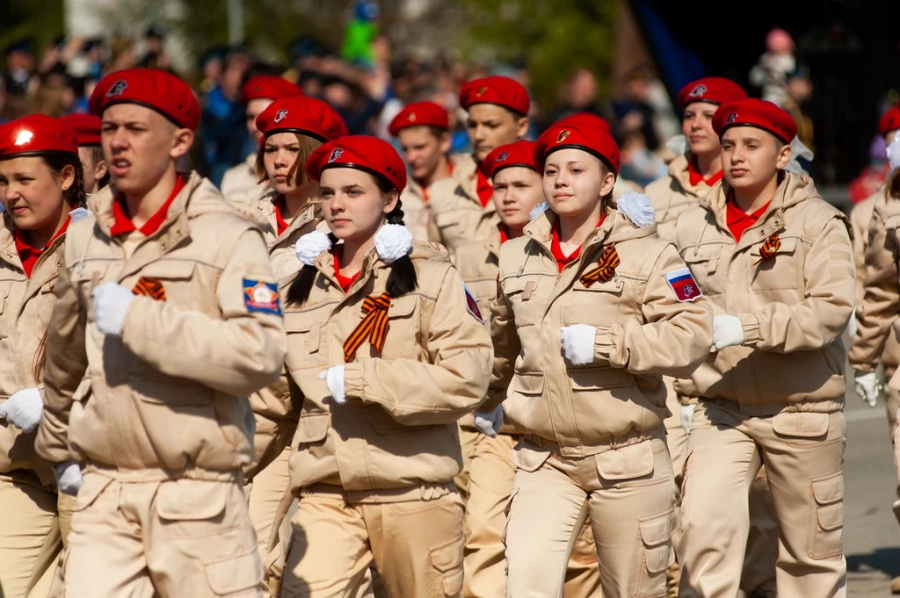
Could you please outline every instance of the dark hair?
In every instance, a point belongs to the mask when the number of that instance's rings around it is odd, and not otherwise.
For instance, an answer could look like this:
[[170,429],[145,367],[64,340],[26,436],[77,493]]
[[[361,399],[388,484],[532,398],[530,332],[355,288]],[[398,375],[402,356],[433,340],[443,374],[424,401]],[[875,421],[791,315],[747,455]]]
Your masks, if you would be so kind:
[[[390,265],[390,271],[385,290],[394,298],[402,296],[415,290],[417,286],[417,273],[408,253]],[[296,277],[292,282],[287,293],[287,303],[299,306],[306,302],[314,284],[317,272],[315,266],[303,265]],[[386,217],[386,223],[404,225],[402,206],[402,201],[398,198],[396,206]],[[398,191],[395,186],[382,176],[372,175],[380,191],[385,194]],[[329,237],[333,245],[338,240],[330,233]]]
[[53,172],[54,176],[58,177],[66,166],[74,167],[75,179],[72,185],[68,189],[63,192],[63,200],[73,209],[84,206],[86,199],[84,188],[83,168],[80,160],[77,155],[68,153],[57,153],[53,154],[44,154],[42,157],[47,165]]

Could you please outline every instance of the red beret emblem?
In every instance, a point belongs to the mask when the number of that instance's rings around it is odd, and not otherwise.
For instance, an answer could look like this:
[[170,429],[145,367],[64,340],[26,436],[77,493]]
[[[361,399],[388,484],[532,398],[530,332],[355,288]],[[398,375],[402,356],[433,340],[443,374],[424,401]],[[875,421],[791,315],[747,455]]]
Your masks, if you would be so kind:
[[33,138],[33,132],[27,130],[23,130],[18,133],[15,142],[15,146],[21,146],[30,143]]
[[487,91],[487,87],[483,86],[479,88],[475,94],[475,97],[480,97],[486,93]]
[[508,152],[503,151],[498,157],[496,161],[497,162],[501,162],[506,160],[509,156]]
[[126,81],[120,79],[114,83],[112,87],[109,89],[105,95],[105,97],[110,98],[120,95],[127,89],[128,85]]
[[273,122],[277,124],[286,118],[287,114],[288,114],[288,110],[284,109],[280,109],[282,110],[278,110],[273,120]]
[[733,112],[728,117],[725,124],[730,124],[736,121],[737,117],[737,113]]
[[411,122],[415,122],[417,118],[416,113],[414,112],[410,112],[408,116],[408,121]]
[[343,149],[341,148],[335,148],[330,155],[329,160],[328,158],[328,163],[332,163],[339,159],[342,155],[343,153]]
[[559,132],[556,142],[556,143],[560,143],[566,140],[570,135],[570,131],[566,129],[563,130]]
[[704,84],[698,84],[689,92],[688,96],[692,98],[703,97],[705,93],[707,93],[708,89]]

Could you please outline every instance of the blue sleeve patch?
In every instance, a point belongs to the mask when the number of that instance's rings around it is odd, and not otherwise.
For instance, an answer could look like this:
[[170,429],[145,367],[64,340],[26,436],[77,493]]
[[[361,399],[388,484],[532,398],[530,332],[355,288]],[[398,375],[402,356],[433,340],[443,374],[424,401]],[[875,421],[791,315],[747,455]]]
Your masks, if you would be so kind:
[[282,315],[277,285],[274,283],[268,283],[253,279],[243,278],[243,288],[245,299],[245,305],[248,311],[252,313],[261,313],[275,315]]

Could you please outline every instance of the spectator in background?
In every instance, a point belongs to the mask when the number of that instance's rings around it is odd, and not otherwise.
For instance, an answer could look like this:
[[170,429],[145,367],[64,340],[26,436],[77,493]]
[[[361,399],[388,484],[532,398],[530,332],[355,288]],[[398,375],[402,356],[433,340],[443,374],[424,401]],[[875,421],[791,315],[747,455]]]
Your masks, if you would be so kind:
[[618,177],[635,183],[641,187],[645,187],[654,181],[667,175],[668,167],[661,157],[649,149],[644,136],[644,117],[636,111],[628,113],[620,123],[619,148],[620,148],[621,164]]
[[244,109],[240,99],[240,92],[245,74],[250,66],[242,49],[238,49],[228,55],[220,84],[215,86],[206,96],[201,116],[202,145],[208,169],[208,177],[218,188],[226,170],[240,162],[245,157],[243,152],[248,135],[244,122]]
[[163,28],[157,25],[153,25],[146,31],[145,40],[145,52],[138,62],[137,66],[148,68],[159,68],[171,72],[171,58],[165,50],[165,32]]
[[621,130],[622,134],[632,135],[634,130],[640,131],[643,145],[651,152],[656,151],[660,145],[659,138],[655,129],[655,111],[650,103],[651,83],[655,78],[651,70],[647,67],[640,67],[631,71],[626,78],[625,97],[613,103],[615,113],[618,120],[625,123]]
[[221,83],[222,75],[224,70],[225,58],[227,54],[227,48],[221,47],[214,47],[207,50],[201,59],[201,63],[202,79],[199,88],[200,93],[204,95],[208,94]]
[[340,76],[332,75],[322,79],[322,98],[336,110],[347,124],[350,135],[371,134],[374,130],[374,124],[370,124],[370,120],[374,119],[381,110],[381,103],[365,93],[359,85]]
[[558,104],[551,113],[548,120],[545,124],[548,126],[557,121],[573,114],[585,112],[605,117],[597,102],[598,88],[597,78],[590,70],[583,68],[576,68],[571,74],[560,90],[560,96]]
[[804,67],[800,66],[788,75],[786,79],[786,94],[781,105],[783,109],[790,113],[797,125],[797,138],[813,152],[814,150],[813,121],[804,111],[804,107],[812,96],[813,90],[813,85],[808,74],[808,70]]
[[750,71],[750,80],[752,84],[761,89],[761,98],[770,101],[781,106],[788,94],[787,87],[787,76],[798,68],[794,54],[794,41],[788,32],[780,28],[773,28],[766,37],[766,51],[760,58],[758,62]]
[[2,115],[6,120],[12,120],[26,115],[31,112],[29,104],[30,83],[35,69],[35,57],[33,47],[33,42],[29,37],[11,43],[4,51],[6,69],[3,75],[3,82],[6,92],[6,101]]
[[104,75],[133,67],[135,63],[134,42],[130,38],[118,36],[112,39],[110,43],[110,60],[105,64]]

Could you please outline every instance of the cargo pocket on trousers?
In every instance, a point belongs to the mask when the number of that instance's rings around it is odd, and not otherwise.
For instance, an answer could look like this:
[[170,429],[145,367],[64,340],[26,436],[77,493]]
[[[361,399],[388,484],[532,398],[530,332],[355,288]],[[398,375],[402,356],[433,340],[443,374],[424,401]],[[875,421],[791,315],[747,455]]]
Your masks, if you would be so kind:
[[811,482],[809,527],[808,534],[808,552],[810,557],[816,559],[826,559],[838,557],[843,554],[842,541],[842,535],[844,523],[844,488],[843,471]]
[[773,416],[773,430],[778,438],[782,439],[787,445],[796,448],[815,448],[825,442],[828,436],[829,426],[829,414],[825,413],[801,412],[783,412]]
[[[626,481],[630,485],[651,485],[657,483],[665,482],[666,478],[661,476],[657,479],[653,479],[655,460],[651,441],[643,441],[635,444],[597,454],[595,458],[598,472],[604,480],[621,485]],[[639,480],[639,478],[649,478],[646,480]]]
[[671,540],[676,524],[675,511],[672,509],[660,515],[656,515],[639,520],[640,541],[636,549],[635,562],[633,571],[632,597],[637,598],[653,598],[666,596],[666,569],[674,557]]
[[436,573],[436,586],[442,594],[437,594],[449,597],[453,597],[461,595],[463,587],[463,563],[465,539],[461,534],[449,542],[442,544],[430,551],[430,562]]
[[[260,588],[263,580],[262,569],[258,555],[254,550],[244,554],[216,562],[204,563],[209,587],[216,596],[228,596],[238,593]],[[261,596],[263,592],[256,592]]]
[[74,512],[83,511],[93,504],[108,486],[112,483],[113,479],[97,474],[89,474],[84,480],[83,485],[78,492],[73,509]]

